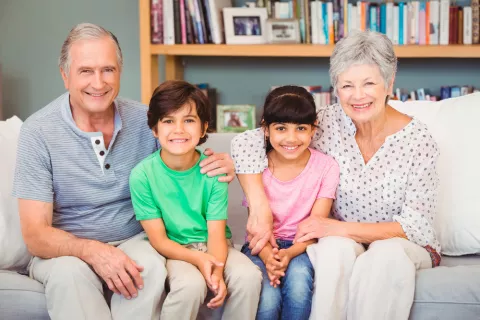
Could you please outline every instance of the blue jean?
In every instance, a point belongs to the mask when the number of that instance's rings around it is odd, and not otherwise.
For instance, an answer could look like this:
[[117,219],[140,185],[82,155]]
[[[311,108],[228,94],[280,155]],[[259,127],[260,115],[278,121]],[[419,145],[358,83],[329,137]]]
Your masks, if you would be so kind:
[[[308,319],[311,311],[314,279],[314,270],[306,252],[299,255],[291,260],[285,273],[285,276],[280,280],[281,284],[275,288],[270,283],[265,265],[259,256],[252,255],[247,243],[243,245],[241,252],[252,260],[253,263],[259,267],[263,275],[262,288],[256,320],[272,320],[281,319],[290,320],[294,319],[297,320]],[[276,240],[280,249],[286,249],[292,246],[292,241],[280,240]]]

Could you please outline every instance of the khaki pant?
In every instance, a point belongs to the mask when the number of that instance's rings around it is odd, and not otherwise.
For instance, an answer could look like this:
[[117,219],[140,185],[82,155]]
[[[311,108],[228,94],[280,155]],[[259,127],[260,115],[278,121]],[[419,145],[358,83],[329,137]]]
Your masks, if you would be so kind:
[[75,257],[67,256],[50,259],[41,259],[35,256],[30,266],[30,277],[44,284],[48,311],[52,320],[73,320],[134,319],[142,320],[153,319],[158,320],[160,316],[160,301],[164,288],[166,276],[165,259],[145,240],[146,234],[143,232],[130,239],[113,244],[125,252],[131,259],[144,268],[141,273],[144,283],[144,288],[138,292],[138,296],[129,300],[120,295],[113,294],[110,310],[104,296],[103,282],[85,262]]
[[[254,319],[257,311],[262,281],[262,274],[258,267],[253,264],[244,254],[230,246],[228,250],[228,255],[224,270],[224,278],[228,293],[224,303],[224,307],[222,319],[231,320],[239,319],[244,320]],[[204,302],[207,296],[208,289],[204,278],[200,271],[192,264],[183,261],[167,259],[167,263],[168,279],[170,290],[162,307],[161,320],[192,320],[196,319],[200,307]],[[206,244],[201,243],[185,246],[193,250],[206,251]]]
[[403,238],[395,238],[373,242],[366,251],[362,245],[349,238],[337,237],[326,237],[319,240],[317,244],[309,245],[307,251],[315,270],[315,283],[312,310],[310,319],[335,320],[404,320],[408,319],[414,296],[416,270],[431,268],[432,264],[429,253],[423,248]]

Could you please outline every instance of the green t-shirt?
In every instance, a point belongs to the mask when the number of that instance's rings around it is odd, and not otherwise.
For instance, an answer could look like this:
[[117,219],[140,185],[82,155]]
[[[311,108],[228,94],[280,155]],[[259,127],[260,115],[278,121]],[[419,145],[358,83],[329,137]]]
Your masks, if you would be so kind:
[[[130,175],[130,189],[133,206],[137,220],[145,220],[161,218],[165,226],[168,238],[180,244],[187,244],[197,242],[207,242],[208,237],[207,220],[226,220],[228,203],[228,183],[218,182],[218,177],[209,177],[205,174],[200,173],[199,163],[207,157],[202,154],[196,164],[191,168],[185,171],[176,171],[167,167],[160,156],[160,152],[156,151],[141,162],[133,169]],[[231,232],[227,225],[226,230],[226,237],[231,239]]]

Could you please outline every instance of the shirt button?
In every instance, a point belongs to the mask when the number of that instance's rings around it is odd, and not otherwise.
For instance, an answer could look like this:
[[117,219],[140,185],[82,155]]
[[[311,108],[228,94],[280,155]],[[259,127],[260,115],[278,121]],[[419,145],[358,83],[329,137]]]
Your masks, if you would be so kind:
[[110,164],[106,164],[105,167],[107,170],[110,168]]
[[100,144],[100,140],[96,139],[98,140],[95,140],[95,142],[98,146]]
[[105,152],[102,150],[101,152],[100,150],[100,154],[99,152],[100,156],[104,156]]

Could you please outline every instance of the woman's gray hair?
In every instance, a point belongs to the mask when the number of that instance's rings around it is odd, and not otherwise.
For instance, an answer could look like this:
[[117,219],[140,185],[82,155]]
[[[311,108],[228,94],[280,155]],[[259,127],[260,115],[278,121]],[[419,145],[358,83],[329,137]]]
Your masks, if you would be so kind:
[[381,74],[385,83],[386,89],[394,77],[397,70],[397,58],[394,52],[392,43],[385,34],[372,31],[362,31],[356,30],[349,33],[348,36],[340,40],[336,45],[330,59],[330,75],[331,83],[337,93],[337,83],[339,75],[353,65],[360,65],[365,64],[378,66]]
[[67,75],[69,72],[71,62],[70,55],[70,51],[71,47],[76,41],[88,39],[100,39],[106,37],[110,38],[114,42],[116,46],[116,51],[118,64],[121,72],[123,65],[123,57],[121,49],[118,40],[114,34],[100,26],[94,24],[88,23],[81,23],[72,28],[62,46],[60,56],[58,60],[58,65]]

